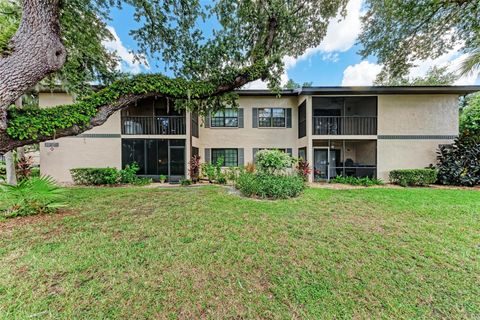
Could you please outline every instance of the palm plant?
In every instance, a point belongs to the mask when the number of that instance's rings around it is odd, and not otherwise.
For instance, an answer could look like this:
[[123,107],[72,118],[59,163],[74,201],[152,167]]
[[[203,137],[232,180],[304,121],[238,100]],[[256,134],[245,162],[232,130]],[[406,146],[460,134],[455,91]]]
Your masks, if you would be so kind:
[[47,176],[41,177],[34,177],[30,179],[26,179],[22,180],[16,185],[0,184],[0,211],[3,216],[8,217],[22,216],[47,213],[53,213],[59,208],[64,206],[64,189],[57,186],[52,178]]
[[473,74],[476,72],[480,71],[480,46],[471,51],[468,56],[464,59],[461,65],[460,72],[461,75],[468,75]]

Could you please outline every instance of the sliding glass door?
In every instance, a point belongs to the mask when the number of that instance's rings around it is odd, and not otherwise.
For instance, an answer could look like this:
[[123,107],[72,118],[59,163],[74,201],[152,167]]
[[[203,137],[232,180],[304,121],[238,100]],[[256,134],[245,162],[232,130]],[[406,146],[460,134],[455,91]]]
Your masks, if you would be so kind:
[[158,179],[158,175],[165,175],[170,177],[170,181],[177,181],[185,176],[185,140],[179,139],[122,139],[122,168],[129,164],[135,162],[140,166],[139,175],[151,176]]

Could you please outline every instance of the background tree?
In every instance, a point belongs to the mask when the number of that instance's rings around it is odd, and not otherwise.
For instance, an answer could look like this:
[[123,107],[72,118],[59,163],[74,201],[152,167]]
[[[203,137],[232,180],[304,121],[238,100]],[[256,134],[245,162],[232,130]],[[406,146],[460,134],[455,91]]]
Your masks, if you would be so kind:
[[305,82],[302,84],[296,82],[292,79],[289,79],[288,81],[283,88],[285,89],[289,89],[291,90],[300,88],[305,87],[309,87],[313,85],[313,82]]
[[420,61],[429,58],[434,59],[451,50],[459,48],[463,52],[469,54],[469,58],[463,63],[463,73],[477,72],[480,65],[480,2],[465,0],[440,1],[434,0],[366,0],[367,13],[363,18],[363,31],[360,37],[360,43],[364,46],[360,53],[364,56],[375,55],[384,67],[379,76],[379,81],[384,81],[389,77],[396,78],[406,76],[410,68]]
[[[52,0],[22,0],[22,17],[17,31],[8,44],[8,53],[0,57],[0,152],[8,151],[15,147],[58,137],[78,134],[102,123],[112,114],[139,99],[159,95],[175,99],[178,107],[193,108],[200,111],[234,102],[236,97],[231,91],[257,79],[267,80],[271,88],[278,88],[280,75],[285,71],[281,58],[286,55],[297,57],[309,47],[318,46],[326,33],[329,22],[339,11],[345,14],[346,0],[327,0],[292,1],[286,0],[243,1],[219,0],[210,5],[202,5],[199,0],[182,0],[165,2],[157,0],[127,0],[123,1],[103,0],[78,0],[66,1]],[[80,33],[86,33],[75,20],[84,15],[91,23],[100,25],[108,15],[108,11],[111,6],[121,7],[125,2],[135,9],[135,19],[141,23],[139,28],[130,32],[140,47],[136,53],[138,58],[147,55],[164,61],[173,74],[173,79],[160,75],[138,76],[120,80],[100,91],[82,99],[73,105],[39,110],[9,108],[13,101],[45,77],[61,69],[70,54],[68,43],[76,43],[75,37],[81,37],[74,32],[68,33],[66,23],[72,23]],[[198,27],[207,20],[215,20],[217,26],[210,35]],[[71,21],[65,18],[69,12]]]
[[480,93],[474,94],[466,97],[466,106],[461,109],[460,120],[460,132],[463,133],[480,137]]
[[415,77],[411,78],[407,76],[401,76],[396,78],[388,77],[383,77],[374,82],[376,85],[395,86],[423,86],[446,85],[451,85],[459,77],[453,72],[449,72],[447,67],[431,67],[427,72],[425,76],[421,77]]

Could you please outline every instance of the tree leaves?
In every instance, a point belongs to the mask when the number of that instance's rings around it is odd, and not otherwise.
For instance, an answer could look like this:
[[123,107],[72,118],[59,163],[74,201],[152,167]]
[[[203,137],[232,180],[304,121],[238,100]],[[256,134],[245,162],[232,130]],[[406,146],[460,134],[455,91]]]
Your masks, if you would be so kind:
[[478,49],[480,41],[480,1],[474,1],[398,0],[387,1],[380,0],[367,0],[366,5],[368,9],[367,13],[363,18],[363,31],[359,39],[364,48],[360,52],[364,57],[375,55],[384,67],[379,79],[390,77],[397,78],[407,75],[409,69],[421,60],[434,59],[455,48],[466,53],[474,52]]

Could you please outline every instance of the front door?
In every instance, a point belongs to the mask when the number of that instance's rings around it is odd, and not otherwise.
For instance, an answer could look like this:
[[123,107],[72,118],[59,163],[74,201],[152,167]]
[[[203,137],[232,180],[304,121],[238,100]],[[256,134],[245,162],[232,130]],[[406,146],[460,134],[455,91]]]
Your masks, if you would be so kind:
[[314,152],[314,179],[317,180],[327,180],[328,178],[328,149],[315,149]]

